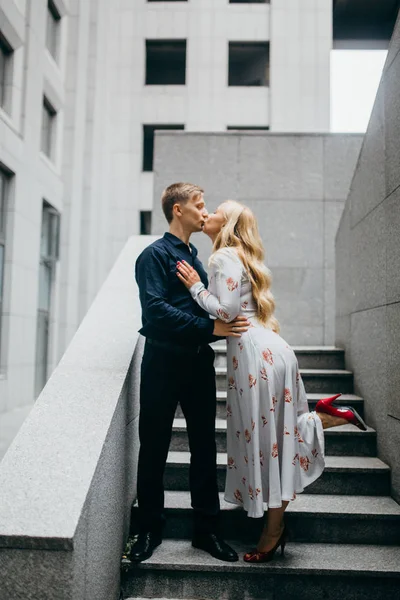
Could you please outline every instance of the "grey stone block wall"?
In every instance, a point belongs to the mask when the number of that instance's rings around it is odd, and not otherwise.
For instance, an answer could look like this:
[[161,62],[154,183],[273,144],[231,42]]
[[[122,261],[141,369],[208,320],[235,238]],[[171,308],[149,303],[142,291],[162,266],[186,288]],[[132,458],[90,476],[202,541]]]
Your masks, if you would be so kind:
[[365,398],[365,412],[368,423],[378,431],[378,455],[392,467],[392,495],[400,502],[400,462],[399,453],[400,425],[400,257],[400,19],[394,33],[373,110],[336,238],[336,344],[345,347],[347,366],[354,370],[356,391]]
[[128,532],[131,506],[136,494],[140,368],[144,339],[137,333],[142,320],[137,288],[134,279],[134,263],[141,250],[155,238],[140,236],[129,240],[60,362],[0,464],[0,600],[115,600],[119,597],[120,559]]
[[[277,304],[277,316],[281,323],[281,332],[290,344],[334,344],[335,296],[335,269],[334,239],[361,146],[363,136],[350,134],[283,134],[252,132],[205,133],[157,132],[155,140],[153,234],[161,234],[168,228],[160,207],[161,192],[166,186],[175,181],[190,181],[204,187],[207,207],[212,212],[224,199],[233,198],[248,205],[256,214],[266,253],[266,261],[273,274],[273,291]],[[211,241],[203,234],[194,234],[192,240],[199,249],[201,259],[206,265],[211,249]]]

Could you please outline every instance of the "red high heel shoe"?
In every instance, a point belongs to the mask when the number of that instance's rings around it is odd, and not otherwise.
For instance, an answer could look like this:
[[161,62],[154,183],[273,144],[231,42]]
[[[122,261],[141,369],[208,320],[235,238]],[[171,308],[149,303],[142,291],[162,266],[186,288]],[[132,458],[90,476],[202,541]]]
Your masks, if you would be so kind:
[[360,430],[365,431],[367,430],[367,426],[363,420],[354,408],[346,406],[338,407],[333,405],[334,400],[336,400],[342,394],[336,394],[334,396],[322,399],[317,403],[315,410],[318,412],[324,413],[329,415],[346,419],[350,423],[358,427]]
[[245,562],[257,563],[261,563],[270,562],[278,548],[281,547],[281,556],[284,557],[284,551],[286,543],[287,532],[285,527],[282,533],[275,546],[270,550],[266,552],[262,552],[255,550],[245,554],[243,558]]

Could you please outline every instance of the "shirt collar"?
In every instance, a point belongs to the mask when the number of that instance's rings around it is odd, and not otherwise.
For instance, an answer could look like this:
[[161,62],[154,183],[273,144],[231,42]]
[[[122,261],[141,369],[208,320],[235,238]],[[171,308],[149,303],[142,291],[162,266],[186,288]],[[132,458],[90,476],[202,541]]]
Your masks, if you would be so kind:
[[[165,232],[164,234],[164,238],[165,238],[172,243],[175,247],[179,247],[184,248],[188,251],[189,251],[188,246],[183,241],[173,234],[169,232]],[[196,247],[191,243],[189,241],[189,245],[192,251],[192,254],[193,258],[196,257],[198,252]]]

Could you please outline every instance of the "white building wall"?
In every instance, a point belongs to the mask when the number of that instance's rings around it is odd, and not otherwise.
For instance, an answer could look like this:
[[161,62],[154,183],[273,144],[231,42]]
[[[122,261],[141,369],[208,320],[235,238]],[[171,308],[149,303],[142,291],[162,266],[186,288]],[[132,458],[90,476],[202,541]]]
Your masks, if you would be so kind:
[[[57,65],[45,47],[45,30],[47,3],[43,0],[35,3],[9,0],[2,0],[0,11],[0,24],[6,38],[14,50],[11,83],[11,111],[0,110],[0,163],[13,173],[6,205],[6,248],[4,282],[4,299],[1,336],[0,407],[0,451],[12,436],[15,426],[19,424],[27,413],[33,400],[40,240],[43,198],[47,200],[60,211],[62,207],[63,184],[60,175],[64,93],[62,68],[65,37],[61,34],[60,61]],[[56,122],[57,142],[53,163],[41,152],[41,124],[42,104],[44,92],[58,111]],[[65,0],[60,5],[60,10],[65,12],[66,4]]]
[[283,132],[327,132],[330,128],[330,53],[332,46],[332,0],[271,0],[271,93],[270,126],[272,131]]
[[[119,0],[118,57],[116,61],[119,71],[115,98],[116,138],[116,150],[126,167],[117,167],[116,177],[127,182],[129,173],[129,188],[119,192],[126,197],[126,209],[132,205],[132,197],[137,199],[141,210],[151,210],[153,203],[153,175],[142,171],[142,124],[170,123],[185,124],[185,131],[225,131],[228,125],[247,126],[269,126],[272,131],[309,132],[329,132],[330,106],[330,52],[332,44],[332,0],[276,0],[263,4],[229,4],[228,0],[191,0],[187,2],[148,2],[144,0]],[[186,86],[145,86],[145,39],[187,39]],[[228,41],[270,41],[270,87],[228,87]],[[126,238],[126,229],[137,226],[133,219],[119,225]],[[114,180],[112,186],[118,188],[121,184]],[[130,110],[132,103],[138,109]]]
[[[108,0],[70,0],[68,23],[66,98],[65,112],[66,116],[62,171],[65,184],[63,203],[61,250],[61,278],[59,339],[57,349],[57,360],[61,357],[109,270],[110,264],[109,247],[112,242],[112,228],[109,223],[114,214],[115,198],[109,187],[109,174],[112,155],[110,127],[110,100],[113,94],[113,68],[110,49],[111,37],[115,35],[114,9]],[[111,265],[117,256],[113,253]]]
[[[0,109],[0,164],[13,173],[7,200],[6,227],[6,248],[0,360],[0,459],[35,400],[34,393],[41,225],[43,200],[48,202],[61,213],[61,246],[52,289],[48,360],[48,375],[58,362],[108,271],[110,260],[108,249],[111,237],[109,222],[112,213],[113,195],[109,193],[108,176],[111,152],[110,145],[110,97],[113,92],[110,76],[115,55],[111,55],[109,47],[116,6],[106,0],[54,0],[61,15],[59,49],[57,62],[46,49],[47,0],[0,0],[0,29],[14,50],[13,56],[11,88],[11,105],[7,111]],[[50,161],[41,150],[42,107],[44,93],[57,111],[54,156]]]
[[86,113],[88,56],[90,17],[90,2],[82,2],[71,0],[68,21],[67,68],[65,113],[66,113],[62,168],[65,184],[64,190],[60,255],[63,257],[61,266],[60,280],[59,312],[61,317],[59,328],[58,351],[59,357],[72,337],[79,320],[79,268],[82,216],[84,165],[84,148],[86,125]]
[[[0,0],[0,27],[13,49],[12,103],[7,113],[0,109],[0,162],[14,173],[7,209],[7,236],[0,362],[0,456],[34,401],[34,388],[42,202],[44,198],[61,213],[61,247],[52,294],[49,359],[49,374],[59,360],[128,236],[139,232],[139,211],[153,209],[153,172],[142,172],[143,124],[184,124],[186,132],[224,132],[228,126],[270,127],[274,131],[324,131],[329,129],[329,52],[331,41],[331,0],[272,0],[270,4],[229,4],[228,0],[191,0],[187,2],[148,2],[144,0],[54,0],[62,17],[59,58],[55,62],[46,47],[47,0]],[[146,39],[187,39],[186,86],[145,86],[145,43]],[[270,87],[228,87],[228,41],[270,42]],[[41,151],[42,100],[44,92],[57,111],[54,159],[50,161]]]
[[[132,200],[137,199],[141,210],[151,210],[153,201],[153,175],[142,171],[142,124],[184,124],[187,131],[225,131],[228,125],[269,126],[269,98],[270,92],[268,87],[228,87],[228,41],[270,41],[270,4],[228,4],[228,0],[191,0],[187,2],[155,2],[119,0],[119,32],[118,79],[115,97],[116,147],[126,164],[118,167],[118,179],[123,172],[125,182],[129,173],[129,189],[120,192],[128,196],[126,204],[132,206]],[[145,39],[187,39],[186,76],[186,86],[165,86],[145,85]],[[119,185],[118,181],[113,181],[113,188]],[[135,226],[131,221],[127,226]]]

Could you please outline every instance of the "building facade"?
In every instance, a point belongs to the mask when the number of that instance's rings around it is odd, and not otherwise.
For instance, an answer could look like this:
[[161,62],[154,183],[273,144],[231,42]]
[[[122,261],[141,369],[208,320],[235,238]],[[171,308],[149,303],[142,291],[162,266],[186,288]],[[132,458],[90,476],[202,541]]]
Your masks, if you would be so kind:
[[109,176],[112,160],[110,107],[109,103],[112,69],[110,41],[117,31],[112,29],[114,9],[106,0],[1,0],[0,8],[0,457],[4,452],[72,337],[113,261],[114,233],[110,221],[113,211],[113,198],[109,190]]
[[229,129],[246,129],[299,132],[325,132],[329,130],[329,61],[332,44],[332,0],[165,0],[0,0],[0,456],[9,443],[66,348],[129,234],[150,232],[153,203],[153,158],[154,132],[158,129],[180,129],[196,132],[223,132]]
[[332,0],[283,0],[261,1],[199,0],[173,1],[119,0],[119,47],[118,64],[119,78],[115,94],[116,133],[122,157],[120,166],[125,181],[132,177],[132,192],[142,213],[142,232],[149,226],[148,213],[152,210],[153,196],[153,137],[155,129],[182,129],[193,132],[221,132],[231,129],[253,129],[286,132],[329,132],[330,116],[330,53],[332,46]]

